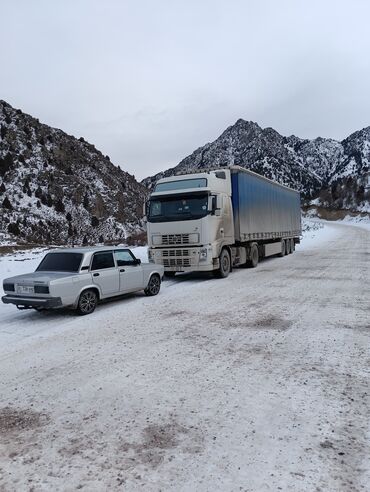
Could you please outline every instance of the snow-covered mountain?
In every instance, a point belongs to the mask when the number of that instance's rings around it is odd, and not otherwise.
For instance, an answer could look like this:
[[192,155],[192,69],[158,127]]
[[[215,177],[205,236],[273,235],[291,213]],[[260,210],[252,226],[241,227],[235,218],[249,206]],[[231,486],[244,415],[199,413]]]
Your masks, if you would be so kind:
[[116,241],[123,241],[142,229],[142,209],[147,190],[130,175],[111,163],[110,159],[82,138],[78,139],[61,131],[42,124],[36,119],[12,107],[4,101],[0,102],[0,232],[4,237],[9,234],[14,238],[32,243],[73,243],[77,244]]
[[250,169],[262,175],[299,190],[305,199],[317,199],[317,203],[329,208],[346,208],[360,211],[369,208],[370,193],[367,189],[370,172],[370,127],[354,133],[342,142],[319,137],[313,140],[299,138],[295,136],[284,137],[272,128],[263,129],[255,122],[239,119],[235,124],[229,127],[213,142],[200,147],[173,168],[143,180],[143,184],[150,189],[159,178],[179,173],[207,168],[237,165]]

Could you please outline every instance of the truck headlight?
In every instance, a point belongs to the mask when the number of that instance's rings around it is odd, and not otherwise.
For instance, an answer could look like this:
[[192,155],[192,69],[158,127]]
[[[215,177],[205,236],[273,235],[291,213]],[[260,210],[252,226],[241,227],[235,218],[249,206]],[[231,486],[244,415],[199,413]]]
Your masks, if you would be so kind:
[[158,245],[162,244],[162,236],[160,235],[152,235],[152,244],[154,245]]
[[208,259],[207,258],[207,248],[202,248],[201,250],[200,248],[200,253],[199,257],[200,261]]
[[148,249],[148,259],[149,263],[154,263],[154,255],[151,249]]

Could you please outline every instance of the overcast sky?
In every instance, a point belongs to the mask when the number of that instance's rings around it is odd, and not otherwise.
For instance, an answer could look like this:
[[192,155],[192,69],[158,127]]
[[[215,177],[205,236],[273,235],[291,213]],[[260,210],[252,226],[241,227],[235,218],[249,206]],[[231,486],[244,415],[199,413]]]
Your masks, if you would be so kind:
[[239,0],[62,0],[0,0],[0,98],[47,123],[78,137],[83,136],[123,168],[140,179],[176,164],[198,147],[217,138],[221,132],[239,118],[255,121],[263,127],[271,126],[283,134],[311,138],[322,136],[342,139],[352,132],[370,125],[370,1],[366,0]]

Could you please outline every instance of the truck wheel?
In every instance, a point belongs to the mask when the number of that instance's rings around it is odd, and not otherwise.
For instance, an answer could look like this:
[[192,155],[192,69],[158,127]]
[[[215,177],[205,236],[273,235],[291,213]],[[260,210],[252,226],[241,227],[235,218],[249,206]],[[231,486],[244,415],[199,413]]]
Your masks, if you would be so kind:
[[96,291],[92,289],[90,289],[83,291],[80,296],[77,307],[77,311],[79,315],[84,315],[91,314],[95,309],[98,302],[98,297]]
[[251,268],[255,268],[258,264],[259,258],[258,245],[256,244],[252,244],[250,254],[250,260],[248,260],[247,265],[247,266]]
[[286,252],[286,245],[285,240],[281,240],[281,252],[279,254],[280,258],[281,257],[285,256]]
[[168,272],[164,272],[164,274],[165,276],[170,278],[175,276],[176,274],[176,272],[170,271],[166,271]]
[[218,271],[217,272],[217,276],[220,278],[226,278],[229,274],[231,270],[231,266],[230,255],[227,249],[223,249],[219,258],[219,260],[220,266]]
[[295,245],[294,238],[292,238],[291,241],[291,252],[292,254],[295,250]]
[[145,294],[148,296],[154,296],[158,294],[160,290],[161,281],[159,275],[155,275],[157,274],[151,276],[147,286],[144,290]]

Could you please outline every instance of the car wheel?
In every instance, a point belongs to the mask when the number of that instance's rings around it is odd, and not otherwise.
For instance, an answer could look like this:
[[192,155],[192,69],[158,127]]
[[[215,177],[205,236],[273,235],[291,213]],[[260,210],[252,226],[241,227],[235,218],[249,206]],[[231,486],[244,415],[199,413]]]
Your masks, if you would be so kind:
[[159,276],[157,275],[152,275],[145,290],[144,291],[147,296],[154,296],[158,294],[160,290],[161,281]]
[[79,298],[77,309],[78,314],[83,315],[91,314],[95,309],[98,302],[98,298],[97,294],[95,290],[90,289],[82,292]]

